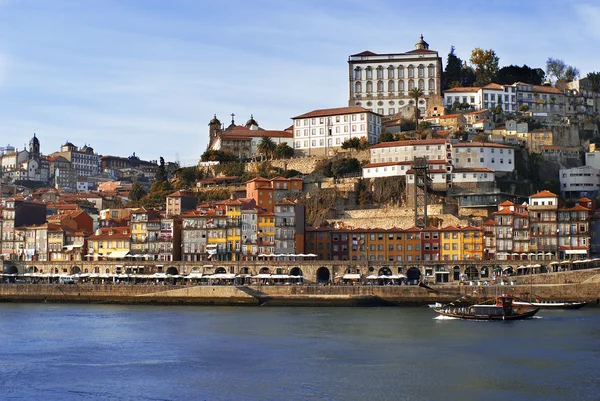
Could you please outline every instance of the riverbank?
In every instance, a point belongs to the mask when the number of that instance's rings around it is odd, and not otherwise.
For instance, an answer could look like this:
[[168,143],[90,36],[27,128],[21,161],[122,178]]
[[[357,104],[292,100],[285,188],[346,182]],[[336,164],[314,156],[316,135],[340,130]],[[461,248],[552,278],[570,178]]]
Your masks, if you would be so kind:
[[448,285],[432,286],[430,290],[417,286],[326,286],[308,285],[282,286],[226,286],[190,285],[104,285],[82,284],[0,284],[0,301],[9,302],[64,302],[87,303],[148,304],[224,305],[265,306],[418,306],[438,302],[450,302],[463,296],[478,302],[489,299],[500,293],[508,293],[526,299],[532,294],[535,298],[551,301],[574,301],[597,302],[600,297],[600,283],[595,280],[591,282],[562,284],[545,284],[502,286],[478,286]]

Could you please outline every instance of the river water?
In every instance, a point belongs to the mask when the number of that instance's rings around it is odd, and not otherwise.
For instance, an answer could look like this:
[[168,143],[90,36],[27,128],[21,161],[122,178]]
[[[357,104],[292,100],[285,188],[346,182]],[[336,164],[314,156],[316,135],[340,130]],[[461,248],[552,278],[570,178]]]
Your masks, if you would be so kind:
[[542,311],[536,319],[511,322],[477,322],[435,318],[435,313],[427,308],[321,308],[141,306],[29,304],[5,304],[0,304],[0,399],[5,400],[411,400],[598,400],[600,396],[600,308],[590,307],[575,311]]

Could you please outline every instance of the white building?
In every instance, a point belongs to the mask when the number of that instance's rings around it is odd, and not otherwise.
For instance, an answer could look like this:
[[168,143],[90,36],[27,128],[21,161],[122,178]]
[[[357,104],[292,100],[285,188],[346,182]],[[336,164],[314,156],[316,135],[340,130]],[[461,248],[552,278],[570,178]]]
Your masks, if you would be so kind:
[[381,116],[365,108],[358,106],[315,110],[292,118],[293,122],[294,150],[301,155],[332,155],[335,148],[339,149],[344,141],[351,138],[366,138],[370,144],[376,143],[381,132]]
[[502,106],[503,111],[509,114],[517,112],[520,106],[527,105],[532,115],[539,117],[547,117],[556,114],[561,115],[565,113],[565,97],[559,89],[548,86],[531,85],[519,82],[509,85],[501,85],[492,83],[482,87],[458,87],[449,89],[444,92],[444,105],[450,109],[456,104],[468,104],[473,110],[490,109],[494,108],[498,105]]
[[210,149],[215,150],[220,150],[232,153],[237,156],[242,160],[253,159],[259,158],[258,146],[261,141],[263,136],[267,136],[277,145],[284,143],[293,148],[293,140],[294,136],[291,131],[273,130],[266,130],[260,127],[252,115],[247,123],[242,126],[235,125],[233,117],[230,125],[225,130],[215,127],[213,121],[218,121],[215,116],[209,125],[210,139],[211,137]]
[[487,168],[496,172],[507,173],[511,172],[515,169],[514,156],[514,149],[505,145],[492,143],[472,142],[466,143],[457,143],[453,145],[454,155],[454,168]]
[[86,145],[80,149],[76,146],[69,142],[66,142],[61,148],[60,152],[55,152],[49,156],[62,156],[71,163],[71,168],[75,170],[77,177],[84,177],[96,175],[101,172],[101,160],[99,155],[95,153],[93,148]]
[[456,87],[444,91],[444,105],[450,109],[454,106],[468,104],[473,110],[482,110],[494,108],[498,105],[502,105],[504,112],[511,113],[516,111],[516,87],[507,85],[505,86],[493,83],[491,83],[483,87]]
[[384,142],[371,146],[370,151],[370,163],[378,163],[407,161],[412,163],[415,157],[424,157],[428,160],[438,160],[447,162],[452,160],[452,146],[449,140],[445,139],[432,139],[430,140],[414,140],[400,141]]
[[561,196],[565,198],[576,198],[587,197],[595,200],[600,190],[600,170],[590,166],[584,166],[580,167],[559,170],[559,176]]
[[379,54],[367,51],[352,55],[348,58],[349,70],[349,106],[362,106],[374,111],[381,115],[393,115],[398,113],[412,101],[408,94],[411,89],[418,88],[423,90],[425,97],[419,101],[419,108],[423,115],[431,102],[433,96],[441,96],[441,83],[442,63],[437,51],[429,50],[429,46],[423,39],[422,34],[414,49],[405,53]]
[[[363,167],[363,178],[376,178],[396,176],[405,176],[408,171],[412,169],[413,160],[409,161],[392,162],[374,163],[370,163],[364,166]],[[443,160],[428,160],[428,168],[431,170],[437,170],[444,169],[449,173],[452,167],[449,163]]]
[[476,187],[493,185],[495,178],[495,173],[493,170],[486,168],[456,168],[452,170],[452,182],[453,186],[466,187]]

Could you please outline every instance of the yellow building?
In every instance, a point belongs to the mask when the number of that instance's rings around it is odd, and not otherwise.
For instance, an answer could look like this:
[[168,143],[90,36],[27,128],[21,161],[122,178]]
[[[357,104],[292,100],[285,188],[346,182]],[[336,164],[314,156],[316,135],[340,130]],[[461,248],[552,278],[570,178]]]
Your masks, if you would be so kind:
[[93,260],[120,259],[124,258],[130,252],[130,231],[129,227],[109,227],[107,228],[101,228],[88,238],[88,254],[92,255]]
[[463,259],[468,260],[474,259],[479,260],[483,259],[483,232],[481,227],[468,226],[461,228],[462,245],[463,255]]
[[242,202],[238,200],[227,200],[217,204],[225,209],[225,214],[227,218],[227,231],[226,238],[227,248],[231,254],[232,260],[236,261],[240,259],[241,251],[241,222]]
[[456,260],[462,260],[462,240],[463,236],[461,232],[460,228],[453,226],[449,226],[440,229],[441,239],[440,238],[441,254],[441,260],[445,261]]
[[271,212],[258,212],[258,254],[273,254],[275,250],[275,213]]

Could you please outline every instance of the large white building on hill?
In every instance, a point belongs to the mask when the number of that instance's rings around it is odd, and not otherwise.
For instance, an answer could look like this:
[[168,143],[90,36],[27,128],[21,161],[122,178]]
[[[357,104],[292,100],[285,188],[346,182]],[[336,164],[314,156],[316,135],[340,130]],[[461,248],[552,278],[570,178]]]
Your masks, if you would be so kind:
[[415,49],[404,53],[394,53],[378,54],[368,51],[361,52],[350,56],[348,60],[349,70],[349,106],[362,106],[381,115],[393,115],[401,112],[401,109],[413,102],[407,93],[415,87],[422,89],[425,96],[419,102],[418,106],[424,116],[426,109],[431,106],[433,96],[441,96],[441,85],[442,63],[437,51],[431,50],[421,34],[420,40],[415,44]]
[[353,138],[364,138],[371,144],[376,143],[381,132],[381,116],[368,109],[358,106],[345,107],[315,110],[292,118],[293,124],[294,149],[297,155],[312,156],[332,155],[334,150],[340,148],[345,140]]

